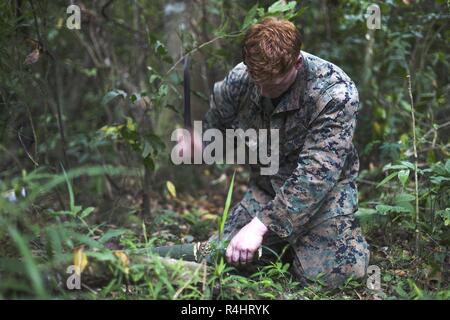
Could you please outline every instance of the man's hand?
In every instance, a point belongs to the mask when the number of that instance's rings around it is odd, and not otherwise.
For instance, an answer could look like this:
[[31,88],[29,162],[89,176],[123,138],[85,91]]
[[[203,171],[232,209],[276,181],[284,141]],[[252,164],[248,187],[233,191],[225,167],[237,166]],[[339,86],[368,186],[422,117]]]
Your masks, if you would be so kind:
[[226,252],[226,256],[228,263],[235,264],[245,264],[251,262],[255,253],[261,246],[264,234],[268,231],[267,227],[256,217],[255,217],[236,234],[231,241],[228,246]]

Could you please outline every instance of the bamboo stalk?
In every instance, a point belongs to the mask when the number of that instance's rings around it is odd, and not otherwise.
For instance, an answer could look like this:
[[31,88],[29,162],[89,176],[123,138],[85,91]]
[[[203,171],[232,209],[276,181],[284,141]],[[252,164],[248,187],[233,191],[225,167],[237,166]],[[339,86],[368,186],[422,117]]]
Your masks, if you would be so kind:
[[[168,273],[176,272],[178,265],[183,271],[179,276],[183,281],[188,282],[175,296],[175,298],[191,283],[195,284],[201,283],[203,293],[206,289],[207,275],[213,273],[213,255],[207,243],[197,242],[198,243],[181,244],[169,246],[151,247],[127,251],[113,251],[114,256],[118,259],[120,269],[125,278],[125,283],[130,285],[129,271],[133,265],[155,265],[155,263],[161,265],[166,269]],[[114,263],[110,260],[99,260],[87,257],[82,248],[75,251],[73,257],[73,261],[61,264],[52,268],[52,271],[63,287],[68,279],[66,268],[70,265],[78,268],[76,272],[81,275],[81,283],[90,287],[99,287],[107,284],[117,276],[117,266],[113,267]],[[270,250],[261,248],[256,259],[260,260],[264,252],[265,256],[270,256]],[[202,269],[202,276],[198,275]],[[136,282],[145,280],[142,278]]]
[[[141,265],[161,265],[171,275],[173,271],[183,282],[188,282],[193,284],[202,283],[202,277],[197,275],[204,265],[193,261],[187,261],[161,256],[156,253],[152,253],[132,252],[114,251],[114,255],[118,258],[120,269],[110,260],[105,261],[87,257],[84,255],[85,259],[82,263],[75,265],[70,261],[55,266],[50,270],[42,266],[41,270],[47,274],[52,275],[46,280],[56,279],[59,284],[62,288],[66,288],[66,282],[70,277],[74,275],[74,271],[68,272],[68,267],[71,265],[77,267],[75,273],[79,274],[81,285],[93,288],[100,287],[108,284],[118,276],[117,271],[123,275],[125,284],[139,283],[146,280],[142,277],[135,281],[128,275],[132,266]],[[202,270],[208,274],[212,272],[211,267]],[[151,273],[153,269],[149,268],[144,270],[145,273]],[[48,285],[51,285],[49,281]]]

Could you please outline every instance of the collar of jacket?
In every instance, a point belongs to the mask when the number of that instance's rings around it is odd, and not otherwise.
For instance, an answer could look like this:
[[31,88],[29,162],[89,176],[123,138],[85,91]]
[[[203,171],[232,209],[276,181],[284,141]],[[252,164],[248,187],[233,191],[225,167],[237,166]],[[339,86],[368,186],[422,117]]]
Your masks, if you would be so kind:
[[[273,111],[272,115],[279,113],[295,110],[300,108],[303,104],[303,98],[308,76],[308,64],[307,60],[302,53],[301,54],[303,63],[302,67],[298,72],[295,81],[291,87],[282,99],[275,110]],[[252,82],[252,91],[250,97],[251,99],[256,105],[261,106],[261,101],[262,97],[260,88]]]

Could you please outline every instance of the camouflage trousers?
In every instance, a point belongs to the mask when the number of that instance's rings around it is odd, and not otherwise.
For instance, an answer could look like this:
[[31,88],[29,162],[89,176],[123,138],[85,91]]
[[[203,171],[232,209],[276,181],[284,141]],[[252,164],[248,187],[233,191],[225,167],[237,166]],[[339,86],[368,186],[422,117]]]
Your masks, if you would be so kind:
[[[290,264],[290,271],[301,285],[305,285],[312,280],[317,280],[329,287],[334,288],[339,286],[349,278],[357,279],[365,276],[370,256],[367,244],[353,214],[349,215],[342,215],[330,218],[316,225],[305,228],[286,239],[281,238],[269,230],[264,237],[262,246],[271,250],[265,250],[259,262],[250,266],[237,267],[239,270],[247,273],[254,271],[257,265],[269,263],[279,258]],[[230,240],[244,226],[251,221],[254,217],[239,203],[232,210],[225,225],[222,240]],[[217,233],[211,237],[208,241],[217,241]],[[283,256],[279,256],[283,252]]]

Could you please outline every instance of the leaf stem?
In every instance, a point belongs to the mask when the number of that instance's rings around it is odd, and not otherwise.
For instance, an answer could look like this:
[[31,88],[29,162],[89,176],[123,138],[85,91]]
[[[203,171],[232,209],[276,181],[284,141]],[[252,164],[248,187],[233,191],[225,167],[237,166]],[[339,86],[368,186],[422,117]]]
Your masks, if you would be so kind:
[[420,251],[420,237],[419,222],[420,218],[419,209],[419,202],[418,179],[418,165],[417,142],[416,135],[415,114],[414,105],[412,91],[411,81],[411,77],[409,73],[407,74],[408,86],[408,91],[410,99],[411,109],[412,126],[413,132],[413,144],[414,166],[415,193],[415,235],[416,254],[419,255]]

